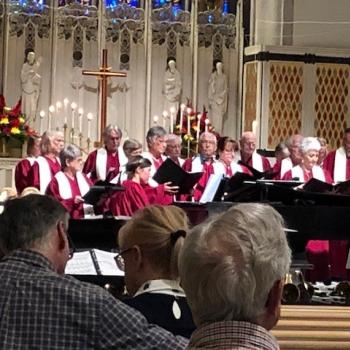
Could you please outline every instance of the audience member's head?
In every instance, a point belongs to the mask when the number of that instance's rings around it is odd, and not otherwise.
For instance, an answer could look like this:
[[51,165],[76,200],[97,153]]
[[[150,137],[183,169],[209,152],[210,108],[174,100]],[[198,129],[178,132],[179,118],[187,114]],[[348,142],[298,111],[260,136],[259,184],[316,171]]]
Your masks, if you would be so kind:
[[152,155],[158,158],[163,154],[164,154],[166,146],[166,137],[167,133],[165,129],[163,127],[159,126],[154,126],[149,129],[146,136],[146,139],[149,151]]
[[51,262],[58,273],[63,273],[67,262],[70,257],[69,245],[67,236],[68,224],[68,215],[66,209],[57,201],[51,197],[42,195],[32,194],[27,196],[10,200],[5,203],[5,207],[0,219],[0,245],[3,253],[8,254],[16,250],[31,250],[39,252],[43,255]]
[[199,326],[208,323],[223,321],[246,321],[260,325],[269,330],[275,325],[279,317],[280,301],[282,293],[284,276],[288,272],[291,258],[291,252],[289,248],[284,230],[282,217],[270,206],[256,203],[237,204],[224,213],[192,229],[185,241],[180,255],[179,264],[180,279],[192,311],[195,323]]
[[317,137],[317,139],[319,142],[321,146],[319,153],[318,162],[319,165],[321,165],[326,157],[328,153],[328,148],[327,150],[328,145],[327,144],[327,140],[325,138]]
[[38,189],[35,187],[27,187],[25,188],[24,188],[20,195],[20,197],[24,197],[29,195],[32,194],[41,194],[39,189]]
[[42,156],[43,155],[47,155],[58,156],[64,146],[64,137],[62,132],[58,131],[46,131],[42,136],[40,146]]
[[318,159],[318,156],[321,146],[317,138],[313,137],[305,137],[302,141],[300,147],[300,152],[302,156],[302,162],[301,164],[305,169],[310,171],[317,163]]
[[77,171],[82,171],[83,161],[80,149],[77,146],[73,145],[67,145],[60,153],[60,158],[62,170],[70,173],[73,175],[75,175]]
[[257,143],[256,137],[253,132],[249,131],[247,131],[242,133],[242,135],[240,139],[240,143],[241,157],[243,161],[243,162],[247,162],[252,156],[256,148],[256,141]]
[[296,134],[291,136],[287,139],[285,143],[288,148],[290,153],[290,157],[293,164],[295,166],[300,164],[302,160],[301,152],[300,151],[300,146],[303,139],[303,136],[299,134]]
[[181,158],[181,145],[182,141],[180,136],[173,134],[168,134],[166,137],[166,147],[165,154],[170,158],[176,161],[177,161],[180,156]]
[[239,147],[237,142],[233,139],[227,136],[223,137],[221,137],[218,142],[217,149],[218,154],[219,158],[221,161],[228,165],[234,160],[235,152],[239,150]]
[[275,148],[275,155],[276,161],[281,161],[284,159],[289,157],[290,155],[290,153],[288,147],[287,147],[285,142],[281,141]]
[[342,146],[343,146],[345,151],[347,159],[348,158],[350,158],[350,128],[346,128],[344,131],[343,138]]
[[209,132],[204,132],[200,135],[199,140],[199,151],[201,156],[206,159],[212,159],[215,154],[217,147],[217,139],[215,135],[213,133]]
[[30,136],[28,139],[27,144],[27,155],[31,157],[37,157],[41,154],[40,147],[41,138],[39,137],[34,136]]
[[115,125],[110,124],[104,129],[103,134],[104,144],[107,151],[112,153],[116,153],[120,144],[122,136],[122,132],[120,128],[119,127]]
[[134,215],[131,220],[124,225],[119,232],[118,240],[121,253],[125,266],[125,281],[128,292],[132,295],[137,291],[142,284],[150,280],[159,279],[166,279],[170,280],[178,279],[178,256],[184,240],[188,226],[187,216],[182,209],[174,206],[163,206],[155,205],[146,207]]
[[133,157],[141,155],[142,151],[142,145],[138,140],[134,139],[126,139],[123,145],[123,150],[125,154],[129,161]]
[[133,180],[138,183],[143,184],[147,184],[150,177],[151,166],[151,162],[147,159],[142,157],[143,156],[134,156],[126,165],[126,171],[128,178]]

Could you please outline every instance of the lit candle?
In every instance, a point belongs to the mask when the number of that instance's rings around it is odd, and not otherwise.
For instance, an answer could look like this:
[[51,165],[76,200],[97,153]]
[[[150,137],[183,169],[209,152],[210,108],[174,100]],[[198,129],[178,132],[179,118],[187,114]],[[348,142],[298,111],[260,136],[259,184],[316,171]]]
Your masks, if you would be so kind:
[[62,103],[59,101],[57,101],[56,104],[56,115],[57,113],[56,123],[55,123],[58,130],[59,126],[59,121],[58,116],[59,118],[59,113],[62,107]]
[[168,112],[167,111],[163,111],[162,115],[163,117],[163,127],[164,129],[166,124],[166,120],[168,117]]
[[68,116],[67,112],[67,108],[69,103],[69,101],[66,97],[63,101],[64,107],[64,123],[67,127]]
[[74,102],[72,102],[71,106],[72,114],[71,119],[72,117],[71,124],[72,122],[71,126],[72,125],[71,127],[74,131],[75,125],[75,109],[77,108],[77,104]]
[[199,141],[200,129],[201,118],[201,114],[198,114],[197,117],[198,121],[197,119],[197,133],[196,137],[197,141]]
[[156,114],[153,118],[153,121],[155,125],[157,125],[159,120],[158,114],[157,116]]
[[40,118],[39,121],[39,126],[40,136],[43,132],[42,127],[42,122],[45,116],[45,111],[41,110],[39,114]]
[[49,113],[48,117],[49,115],[48,122],[48,128],[49,132],[51,130],[52,120],[52,115],[55,111],[55,107],[52,105],[50,105],[49,108]]
[[78,110],[79,122],[79,133],[82,133],[82,121],[83,113],[83,111],[84,113],[83,108],[79,108]]
[[188,112],[188,110],[192,111],[190,110],[192,109],[187,109],[187,133],[189,135],[191,134],[190,130],[191,126],[190,121],[190,112]]
[[205,132],[208,132],[208,126],[210,122],[208,118],[206,119],[205,120]]
[[183,122],[183,117],[184,111],[186,107],[185,104],[181,104],[180,109],[180,128],[179,130],[181,134]]
[[93,118],[93,114],[92,113],[88,113],[87,115],[88,125],[87,138],[90,139],[91,137],[91,122]]
[[257,136],[258,126],[258,121],[256,120],[255,119],[252,123],[252,131],[255,136]]
[[176,113],[176,109],[173,105],[170,109],[170,133],[173,133],[173,125]]

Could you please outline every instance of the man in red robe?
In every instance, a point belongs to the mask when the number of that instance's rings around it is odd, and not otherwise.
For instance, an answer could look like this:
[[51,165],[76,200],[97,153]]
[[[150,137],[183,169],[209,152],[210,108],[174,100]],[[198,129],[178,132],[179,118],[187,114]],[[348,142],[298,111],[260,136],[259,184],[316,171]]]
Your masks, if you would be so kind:
[[58,157],[60,152],[63,148],[64,144],[64,140],[62,132],[56,131],[48,131],[43,134],[40,147],[41,149],[41,156],[37,157],[36,161],[34,163],[29,172],[28,179],[28,186],[33,186],[40,190],[41,193],[44,194],[49,183],[54,175],[61,170],[61,165]]
[[215,154],[217,146],[217,141],[216,136],[212,133],[208,132],[204,132],[200,135],[199,142],[199,150],[200,154],[192,158],[186,160],[183,166],[183,169],[189,172],[204,172],[194,189],[193,197],[195,201],[199,201],[204,191],[208,181],[211,174],[215,174],[214,173],[213,163],[217,160],[215,160]]
[[121,129],[114,125],[108,125],[104,131],[103,135],[104,141],[104,146],[90,153],[84,164],[83,173],[89,176],[94,183],[98,180],[105,180],[110,181],[118,175],[121,167],[127,163],[127,159],[122,148],[120,146],[122,135]]
[[15,172],[15,184],[18,194],[21,194],[24,189],[29,186],[29,172],[34,163],[36,159],[40,154],[40,138],[32,136],[28,139],[27,150],[27,157],[23,159],[16,165]]
[[256,152],[256,136],[252,132],[248,131],[247,132],[243,132],[240,141],[240,159],[243,163],[248,165],[252,167],[258,171],[262,172],[271,171],[271,166],[269,161],[267,158],[260,155]]
[[[344,129],[342,146],[335,150],[329,152],[323,163],[323,168],[331,174],[335,183],[350,180],[350,128]],[[350,278],[350,271],[345,269],[350,245],[348,240],[343,240],[331,241],[329,242],[330,248],[331,276],[341,279]]]

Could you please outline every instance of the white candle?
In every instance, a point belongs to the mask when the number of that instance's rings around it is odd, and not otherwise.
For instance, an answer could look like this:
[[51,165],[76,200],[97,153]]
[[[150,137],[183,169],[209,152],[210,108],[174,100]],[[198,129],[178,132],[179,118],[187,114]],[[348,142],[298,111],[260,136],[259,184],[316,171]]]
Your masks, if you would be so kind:
[[92,113],[88,113],[87,115],[88,125],[87,138],[90,139],[91,137],[91,122],[93,118],[93,117]]
[[57,116],[56,121],[55,125],[56,123],[56,127],[58,130],[59,126],[59,114],[62,107],[62,103],[59,101],[57,101],[56,104],[56,114]]
[[67,112],[68,114],[67,110],[68,105],[69,103],[69,101],[66,97],[63,101],[64,107],[64,124],[67,125],[68,117]]
[[256,120],[255,119],[252,123],[252,131],[255,136],[257,136],[258,126],[258,121]]
[[190,115],[188,112],[187,117],[187,134],[189,135],[191,134],[190,130],[191,126],[190,119]]
[[181,134],[183,122],[183,117],[184,111],[186,107],[185,104],[181,104],[180,109],[180,128],[179,130]]
[[71,115],[71,120],[72,118],[71,122],[72,124],[71,123],[72,126],[71,127],[74,131],[75,125],[75,109],[77,108],[77,104],[74,102],[72,102],[71,107],[72,112]]
[[52,122],[52,115],[55,111],[55,107],[52,105],[49,106],[48,123],[48,128],[49,132],[51,130]]
[[201,118],[201,114],[198,114],[197,117],[198,121],[197,119],[197,133],[196,137],[197,141],[199,141],[200,129]]
[[157,125],[159,120],[159,118],[156,114],[153,118],[153,121],[155,125]]
[[176,119],[176,109],[173,105],[170,109],[170,133],[173,133],[173,127],[174,119]]
[[208,118],[206,119],[205,120],[205,132],[208,132],[208,128],[209,122],[210,122]]
[[82,133],[82,121],[83,113],[83,111],[84,113],[83,108],[79,108],[78,112],[79,120],[79,133]]
[[163,111],[162,115],[163,117],[163,128],[165,128],[166,124],[166,120],[168,117],[168,112],[167,111]]
[[40,116],[39,123],[39,128],[40,136],[43,132],[42,127],[42,122],[45,116],[45,111],[41,110],[43,111],[40,111],[39,116]]

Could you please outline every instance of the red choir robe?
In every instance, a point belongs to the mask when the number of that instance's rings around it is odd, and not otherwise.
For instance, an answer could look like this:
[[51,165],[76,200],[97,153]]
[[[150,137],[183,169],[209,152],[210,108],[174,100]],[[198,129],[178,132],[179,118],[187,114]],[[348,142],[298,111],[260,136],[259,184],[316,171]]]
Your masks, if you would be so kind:
[[[306,246],[306,251],[307,257],[310,263],[314,265],[314,269],[310,271],[307,271],[307,277],[311,282],[329,280],[331,276],[331,272],[329,268],[330,262],[330,252],[329,241],[325,240],[309,240]],[[294,166],[291,170],[287,171],[283,177],[283,180],[291,180],[294,178],[299,177],[300,181],[305,182],[309,180],[314,177],[320,180],[328,183],[332,183],[333,181],[329,173],[325,171],[320,167],[316,165],[312,168],[312,173],[305,173],[300,166]]]
[[212,159],[208,162],[202,160],[200,156],[195,156],[197,157],[191,158],[186,160],[183,166],[183,169],[189,172],[204,172],[194,189],[193,195],[194,201],[199,201],[204,191],[208,181],[211,174],[214,174],[214,169],[213,164],[216,160]]
[[95,182],[98,180],[105,180],[109,181],[116,177],[119,173],[121,169],[119,169],[127,163],[127,159],[121,147],[117,149],[119,150],[115,153],[108,152],[105,148],[100,148],[90,153],[84,164],[83,173],[89,176],[92,181]]
[[252,175],[250,171],[247,167],[238,164],[234,161],[231,162],[230,166],[228,166],[223,162],[219,160],[219,161],[213,163],[214,174],[223,174],[228,177],[232,177],[234,175],[239,172],[244,173],[250,175]]
[[[52,196],[58,200],[61,204],[65,206],[65,207],[69,213],[71,218],[74,219],[84,218],[84,203],[74,203],[74,199],[77,195],[82,197],[87,192],[81,193],[85,190],[80,189],[77,177],[73,179],[67,176],[62,172],[61,173],[67,178],[70,188],[72,197],[64,199],[61,194],[60,183],[57,178],[57,173],[50,182],[46,190],[46,194]],[[81,173],[81,174],[86,182],[88,187],[92,187],[92,182],[86,175]]]
[[[331,273],[332,277],[335,277],[339,279],[350,279],[350,270],[346,270],[346,264],[350,246],[350,241],[346,240],[330,240],[329,244],[330,246],[330,253]],[[341,147],[336,150],[329,152],[323,162],[323,168],[331,174],[334,180],[334,182],[338,182],[350,180],[350,159],[346,157],[346,155],[343,147]]]
[[[57,172],[61,171],[61,165],[58,158],[52,159],[48,157],[44,156],[39,156],[34,163],[29,172],[28,179],[28,186],[33,186],[40,190],[41,193],[44,194],[49,183],[53,177]],[[44,174],[41,178],[40,174]]]
[[109,203],[109,209],[113,215],[122,215],[131,216],[138,210],[143,208],[148,205],[153,204],[168,204],[164,202],[164,186],[160,185],[156,187],[153,187],[147,184],[146,185],[140,184],[132,180],[127,180],[122,183],[126,191],[121,192],[117,192],[110,198]]
[[[269,161],[266,157],[262,156],[255,151],[254,151],[253,155],[250,157],[246,163],[248,165],[252,167],[258,171],[262,172],[271,171],[271,166]],[[241,155],[239,158],[241,159]]]
[[15,170],[15,184],[17,191],[18,195],[19,193],[20,195],[25,188],[30,186],[29,181],[29,174],[30,170],[34,163],[36,158],[32,157],[28,157],[24,159],[23,159],[18,163],[17,164]]

